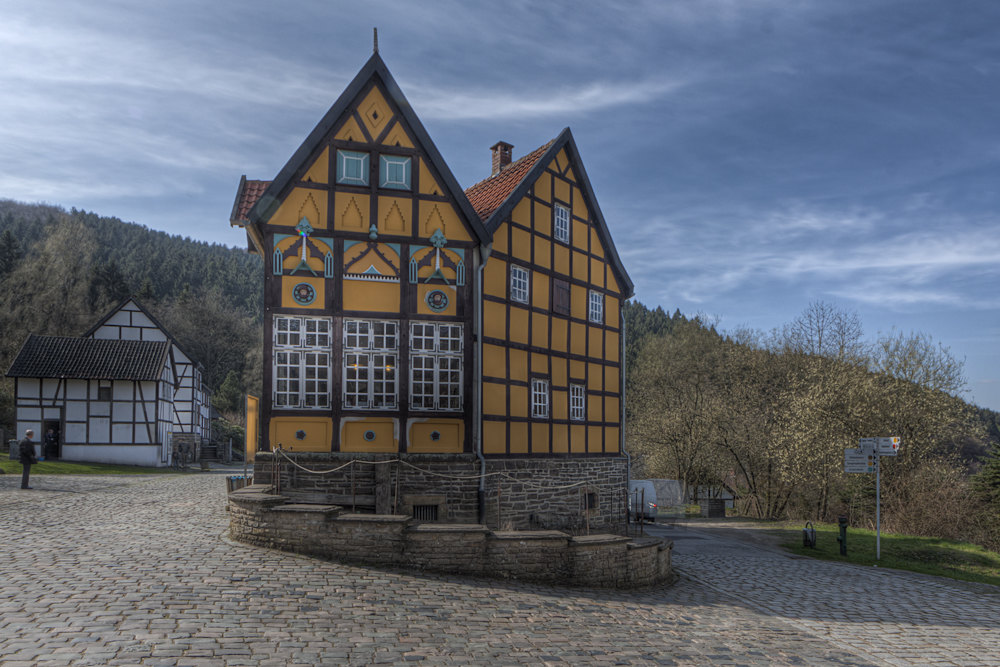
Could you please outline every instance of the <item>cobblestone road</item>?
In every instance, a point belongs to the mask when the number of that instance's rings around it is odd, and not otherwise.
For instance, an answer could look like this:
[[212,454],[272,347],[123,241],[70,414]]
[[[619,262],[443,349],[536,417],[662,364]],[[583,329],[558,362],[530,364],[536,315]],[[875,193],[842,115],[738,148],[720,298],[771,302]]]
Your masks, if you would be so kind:
[[[674,586],[631,592],[591,591],[351,567],[227,542],[223,476],[214,473],[182,476],[112,477],[32,476],[33,491],[20,491],[14,475],[0,475],[0,662],[4,665],[259,665],[422,664],[437,665],[596,664],[840,665],[925,663],[940,659],[947,664],[996,664],[1000,596],[922,578],[811,562],[675,529],[682,577]],[[832,604],[821,595],[819,587],[849,583]],[[818,592],[802,597],[797,589],[807,584]],[[895,605],[871,601],[896,595]]]

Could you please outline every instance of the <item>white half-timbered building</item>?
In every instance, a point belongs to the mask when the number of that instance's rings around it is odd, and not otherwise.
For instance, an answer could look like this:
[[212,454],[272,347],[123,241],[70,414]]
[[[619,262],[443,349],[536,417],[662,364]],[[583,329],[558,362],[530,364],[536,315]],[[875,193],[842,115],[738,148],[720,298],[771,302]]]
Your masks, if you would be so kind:
[[[172,461],[174,444],[183,440],[196,447],[209,433],[209,409],[200,366],[181,350],[177,343],[139,303],[129,298],[80,338],[29,335],[6,375],[15,380],[17,428],[19,435],[32,428],[40,454],[69,460],[151,466],[169,465]],[[58,449],[46,451],[41,446],[49,429],[58,434]]]

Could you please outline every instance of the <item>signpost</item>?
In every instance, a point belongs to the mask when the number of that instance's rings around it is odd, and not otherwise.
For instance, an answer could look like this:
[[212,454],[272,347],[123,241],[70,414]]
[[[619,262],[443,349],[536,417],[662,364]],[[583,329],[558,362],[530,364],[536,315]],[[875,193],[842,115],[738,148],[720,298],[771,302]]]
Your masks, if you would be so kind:
[[880,561],[880,457],[885,456],[897,456],[902,439],[898,436],[889,437],[867,438],[860,438],[858,448],[854,449],[845,449],[845,456],[844,471],[848,473],[876,473],[876,524],[877,528],[876,549],[876,558]]

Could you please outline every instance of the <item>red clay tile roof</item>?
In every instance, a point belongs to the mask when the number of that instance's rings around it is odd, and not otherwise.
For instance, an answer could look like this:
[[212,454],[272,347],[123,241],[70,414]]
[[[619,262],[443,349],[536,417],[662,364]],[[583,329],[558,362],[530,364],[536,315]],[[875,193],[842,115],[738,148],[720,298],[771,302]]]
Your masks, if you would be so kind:
[[7,373],[7,377],[18,377],[65,378],[152,381],[159,380],[166,358],[170,342],[42,336],[31,334],[22,347]]
[[513,162],[498,173],[466,189],[465,193],[476,212],[482,220],[486,220],[492,212],[496,210],[516,188],[538,160],[552,144],[553,140]]
[[271,183],[271,181],[257,180],[251,180],[247,179],[244,183],[243,187],[238,194],[237,205],[232,222],[239,223],[246,221],[249,213],[260,197]]

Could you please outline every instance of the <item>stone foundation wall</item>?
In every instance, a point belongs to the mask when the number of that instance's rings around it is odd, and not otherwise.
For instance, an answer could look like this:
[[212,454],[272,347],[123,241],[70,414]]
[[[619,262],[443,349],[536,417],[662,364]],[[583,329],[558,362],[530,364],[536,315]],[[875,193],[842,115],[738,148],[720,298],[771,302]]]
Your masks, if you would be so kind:
[[[437,522],[480,523],[479,475],[481,462],[474,454],[406,455],[402,461],[391,455],[320,453],[288,453],[295,463],[314,471],[327,471],[350,464],[334,472],[319,474],[303,471],[277,453],[258,453],[254,465],[254,479],[256,483],[273,484],[294,502],[340,505],[353,511],[413,515],[413,506],[437,506]],[[577,533],[600,531],[625,532],[626,520],[627,459],[623,457],[576,457],[568,458],[519,458],[487,459],[482,522],[492,529],[554,529]]]
[[427,571],[592,587],[636,588],[669,581],[671,574],[671,542],[654,538],[629,538],[616,535],[573,536],[559,531],[492,531],[480,524],[418,523],[406,516],[348,513],[344,508],[331,505],[289,503],[287,497],[273,493],[271,487],[255,484],[229,494],[230,536],[240,542],[341,561],[368,565],[401,567]]

